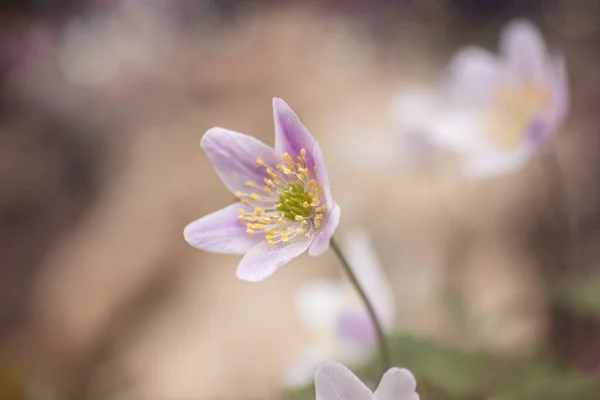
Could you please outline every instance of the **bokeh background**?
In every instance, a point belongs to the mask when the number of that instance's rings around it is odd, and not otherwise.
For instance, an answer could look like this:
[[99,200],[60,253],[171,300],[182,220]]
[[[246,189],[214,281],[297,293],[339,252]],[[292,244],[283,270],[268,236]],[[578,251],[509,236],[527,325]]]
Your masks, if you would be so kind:
[[[261,0],[19,0],[1,2],[0,13],[0,399],[118,399],[311,399],[310,391],[287,393],[280,388],[281,372],[308,338],[294,311],[291,293],[313,277],[336,277],[340,268],[333,254],[300,258],[263,283],[251,284],[235,279],[236,257],[207,254],[187,246],[181,231],[187,223],[232,201],[197,143],[208,127],[221,126],[273,142],[271,97],[282,97],[296,110],[325,152],[335,197],[343,210],[338,237],[357,227],[367,228],[392,284],[397,307],[394,361],[415,371],[423,399],[600,399],[600,307],[600,78],[600,3],[593,0]],[[571,114],[551,146],[558,158],[565,201],[555,207],[556,178],[535,161],[514,175],[472,183],[427,151],[407,150],[390,111],[397,95],[435,87],[446,63],[460,46],[474,44],[496,49],[499,28],[514,17],[526,17],[538,23],[550,47],[565,52],[571,89]],[[365,379],[377,380],[375,366],[356,366]],[[565,259],[570,245],[576,246],[576,263]],[[567,229],[560,214],[567,209],[573,229]]]

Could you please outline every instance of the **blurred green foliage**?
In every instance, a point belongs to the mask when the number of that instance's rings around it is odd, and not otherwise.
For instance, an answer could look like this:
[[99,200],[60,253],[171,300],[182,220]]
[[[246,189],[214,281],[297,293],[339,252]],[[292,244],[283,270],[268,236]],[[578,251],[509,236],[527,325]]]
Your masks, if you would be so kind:
[[[560,368],[551,359],[535,356],[521,359],[495,356],[487,352],[478,350],[464,350],[432,340],[404,334],[391,337],[390,342],[393,364],[411,370],[417,378],[419,392],[422,400],[572,400],[597,400],[600,392],[600,385],[590,377]],[[351,367],[370,388],[375,388],[381,375],[381,366],[376,358],[361,366]],[[314,388],[312,386],[291,393],[285,398],[289,400],[315,400]]]
[[581,315],[600,318],[600,272],[596,272],[585,279],[581,279],[575,282],[572,282],[566,285],[564,289],[560,291],[559,296],[573,311]]

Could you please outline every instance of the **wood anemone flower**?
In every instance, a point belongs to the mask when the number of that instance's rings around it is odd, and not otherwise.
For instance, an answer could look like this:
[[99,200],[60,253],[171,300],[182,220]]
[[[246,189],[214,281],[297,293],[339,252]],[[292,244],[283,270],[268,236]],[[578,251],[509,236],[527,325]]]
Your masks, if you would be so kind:
[[330,240],[339,222],[340,208],[333,200],[324,158],[319,145],[289,106],[282,99],[274,98],[275,144],[274,149],[250,136],[220,128],[212,128],[205,133],[200,143],[223,183],[240,201],[190,223],[184,230],[184,238],[193,247],[215,253],[244,255],[237,268],[237,278],[253,282],[261,281],[269,277],[279,268],[306,251],[312,256],[318,256],[328,249]]

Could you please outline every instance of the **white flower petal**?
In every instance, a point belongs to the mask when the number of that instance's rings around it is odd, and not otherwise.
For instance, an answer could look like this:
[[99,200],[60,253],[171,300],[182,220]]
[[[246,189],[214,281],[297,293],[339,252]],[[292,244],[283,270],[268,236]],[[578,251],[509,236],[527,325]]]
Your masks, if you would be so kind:
[[245,191],[248,187],[244,184],[248,181],[252,181],[262,186],[264,178],[269,177],[263,168],[256,165],[257,158],[261,158],[266,164],[274,166],[280,161],[274,149],[250,136],[220,128],[212,128],[205,133],[200,142],[201,147],[206,153],[214,167],[216,172],[226,187],[233,193],[239,190]]
[[532,149],[525,146],[519,148],[511,151],[497,153],[493,153],[486,155],[482,155],[466,160],[464,166],[464,172],[467,177],[473,179],[486,179],[515,172],[527,164],[532,155]]
[[275,126],[275,149],[282,154],[286,152],[290,154],[294,158],[300,154],[301,149],[305,149],[307,153],[306,158],[309,169],[312,169],[315,165],[312,153],[316,141],[306,128],[302,123],[297,115],[285,101],[279,98],[273,98],[273,110]]
[[321,365],[315,373],[315,380],[316,400],[372,400],[373,394],[371,391],[356,375],[343,365],[336,362],[330,361]]
[[501,34],[500,45],[500,51],[505,57],[511,71],[514,77],[518,78],[523,82],[529,82],[546,83],[548,75],[548,59],[546,46],[543,38],[537,27],[532,22],[525,20],[514,20],[508,24],[503,30]]
[[341,208],[334,202],[332,207],[328,213],[322,229],[314,238],[308,252],[312,256],[319,256],[328,250],[330,241],[340,221]]
[[489,142],[484,130],[484,116],[479,112],[471,112],[464,110],[448,110],[439,114],[437,119],[432,125],[430,132],[430,140],[435,144],[453,151],[466,154],[477,154],[490,152],[494,146]]
[[246,254],[239,263],[236,274],[239,279],[251,282],[258,282],[264,280],[269,277],[278,269],[303,253],[307,250],[310,244],[310,240],[301,240],[301,241],[290,243],[280,243],[273,246],[269,246],[266,241],[261,242],[251,249]]
[[466,107],[483,108],[488,107],[491,103],[492,94],[497,86],[505,81],[505,75],[501,61],[492,53],[481,48],[475,47],[468,47],[459,51],[450,62],[447,71],[445,79],[445,99],[451,104],[456,107]]
[[416,392],[416,381],[414,375],[409,371],[405,369],[395,368],[390,368],[383,376],[374,394],[374,400],[419,400],[419,396]]
[[223,254],[244,254],[258,243],[258,238],[246,235],[246,223],[238,221],[238,211],[245,207],[240,203],[236,203],[201,218],[187,225],[184,230],[184,238],[191,246],[206,251]]

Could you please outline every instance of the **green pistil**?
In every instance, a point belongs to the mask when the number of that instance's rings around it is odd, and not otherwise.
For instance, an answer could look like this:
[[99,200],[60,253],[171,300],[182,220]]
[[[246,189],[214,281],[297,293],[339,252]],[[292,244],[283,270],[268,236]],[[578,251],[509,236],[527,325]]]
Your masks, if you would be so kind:
[[291,184],[281,193],[277,202],[276,203],[276,210],[282,213],[285,218],[289,220],[296,220],[296,216],[300,216],[305,218],[310,216],[312,212],[312,206],[304,207],[303,204],[306,203],[311,204],[312,200],[302,185]]

